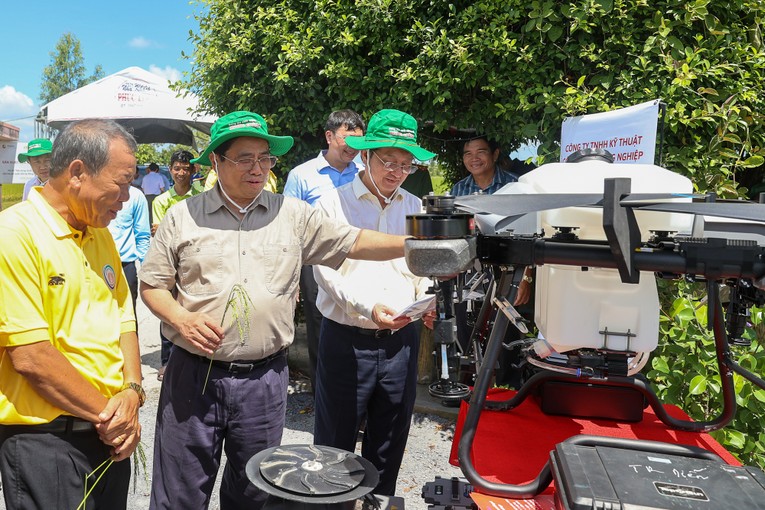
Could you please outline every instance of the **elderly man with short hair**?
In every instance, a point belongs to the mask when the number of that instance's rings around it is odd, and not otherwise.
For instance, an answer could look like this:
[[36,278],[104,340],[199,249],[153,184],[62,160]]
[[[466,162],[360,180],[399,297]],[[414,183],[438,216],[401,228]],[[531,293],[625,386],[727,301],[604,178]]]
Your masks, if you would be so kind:
[[[0,342],[0,470],[7,510],[34,508],[78,508],[89,486],[88,508],[126,509],[130,474],[129,458],[141,439],[138,409],[144,400],[135,318],[119,254],[107,227],[127,200],[135,166],[135,141],[131,135],[112,121],[87,120],[72,123],[59,134],[53,146],[50,179],[45,187],[32,188],[28,200],[0,213]],[[85,476],[96,471],[99,482]]]

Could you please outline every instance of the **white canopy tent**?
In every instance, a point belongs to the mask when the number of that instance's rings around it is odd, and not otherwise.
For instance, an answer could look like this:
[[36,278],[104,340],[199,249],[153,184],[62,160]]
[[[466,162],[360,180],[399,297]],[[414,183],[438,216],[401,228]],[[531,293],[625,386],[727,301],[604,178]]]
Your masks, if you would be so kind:
[[171,90],[167,79],[137,67],[129,67],[78,89],[56,99],[41,107],[38,122],[59,130],[72,121],[88,118],[112,119],[125,127],[135,136],[138,143],[176,143],[193,146],[192,128],[207,134],[217,117],[205,114],[194,113],[198,108],[198,100],[195,95]]

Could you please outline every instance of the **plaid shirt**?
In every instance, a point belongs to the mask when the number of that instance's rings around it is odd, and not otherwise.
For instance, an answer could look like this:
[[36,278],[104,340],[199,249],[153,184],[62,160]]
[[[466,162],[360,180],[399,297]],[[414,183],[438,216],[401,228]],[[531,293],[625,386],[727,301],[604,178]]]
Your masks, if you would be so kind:
[[510,182],[516,182],[518,179],[516,175],[507,171],[496,169],[492,182],[487,188],[481,189],[476,183],[472,175],[469,175],[455,184],[452,189],[451,194],[455,196],[461,196],[475,194],[492,194]]

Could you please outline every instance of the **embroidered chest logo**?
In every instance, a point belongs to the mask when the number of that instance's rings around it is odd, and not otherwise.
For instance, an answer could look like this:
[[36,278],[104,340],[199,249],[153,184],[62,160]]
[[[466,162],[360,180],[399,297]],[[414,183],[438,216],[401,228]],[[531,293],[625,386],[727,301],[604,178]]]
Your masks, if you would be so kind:
[[57,286],[64,285],[65,281],[64,274],[62,273],[57,274],[59,275],[50,276],[48,281],[48,285],[51,286]]
[[104,280],[110,289],[113,290],[116,285],[116,274],[112,266],[107,264],[103,268],[102,272]]

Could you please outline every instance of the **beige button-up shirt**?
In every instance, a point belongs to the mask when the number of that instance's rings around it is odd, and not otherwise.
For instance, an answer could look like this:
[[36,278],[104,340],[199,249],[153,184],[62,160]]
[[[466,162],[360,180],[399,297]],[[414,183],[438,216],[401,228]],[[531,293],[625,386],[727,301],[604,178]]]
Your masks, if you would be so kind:
[[[359,229],[333,219],[302,201],[264,191],[241,220],[229,210],[217,185],[209,191],[190,198],[170,208],[156,233],[139,275],[140,280],[154,287],[172,291],[180,305],[188,310],[207,312],[219,325],[235,285],[239,284],[246,290],[252,304],[246,307],[240,298],[227,310],[224,325],[225,339],[213,359],[225,361],[262,359],[291,344],[294,336],[294,316],[300,269],[303,264],[337,267],[343,262],[356,240]],[[163,323],[163,333],[176,345],[198,355],[205,355],[190,344],[174,329]]]

